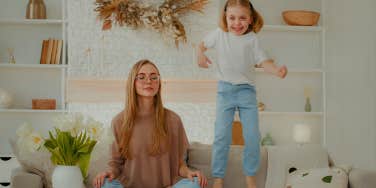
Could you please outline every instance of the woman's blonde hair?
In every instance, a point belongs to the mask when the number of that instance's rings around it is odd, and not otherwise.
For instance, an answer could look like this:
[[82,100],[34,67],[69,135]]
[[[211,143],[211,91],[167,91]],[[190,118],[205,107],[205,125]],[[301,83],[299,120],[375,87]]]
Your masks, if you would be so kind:
[[[126,87],[126,95],[124,115],[124,120],[121,129],[121,136],[119,146],[121,155],[128,159],[132,158],[130,151],[130,140],[132,136],[133,127],[135,126],[135,120],[139,109],[137,101],[138,99],[135,87],[135,83],[136,77],[139,71],[144,65],[149,64],[153,65],[159,73],[159,71],[155,64],[148,60],[144,59],[137,62],[132,68],[128,76]],[[159,81],[159,86],[157,94],[154,97],[154,106],[155,118],[152,139],[152,144],[149,149],[149,155],[157,155],[163,153],[161,145],[168,145],[167,139],[168,129],[165,120],[165,110],[163,106],[161,94],[161,81]],[[167,148],[169,147],[162,147]]]
[[249,25],[248,30],[244,33],[248,33],[252,31],[256,33],[257,33],[260,31],[264,24],[262,16],[257,12],[254,8],[252,4],[249,0],[227,0],[227,1],[224,6],[221,13],[220,22],[219,24],[221,29],[226,32],[228,32],[228,27],[226,17],[226,12],[228,7],[239,5],[245,7],[250,10],[250,14],[252,22],[253,23]]

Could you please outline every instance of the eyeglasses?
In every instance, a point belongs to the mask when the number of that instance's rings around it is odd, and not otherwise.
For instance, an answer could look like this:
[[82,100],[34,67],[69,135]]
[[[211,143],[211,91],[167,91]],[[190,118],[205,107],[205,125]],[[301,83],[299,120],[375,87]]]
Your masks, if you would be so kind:
[[152,74],[148,76],[147,76],[144,74],[139,74],[136,76],[136,80],[141,82],[146,83],[149,79],[152,82],[158,82],[160,79],[160,75],[156,74]]

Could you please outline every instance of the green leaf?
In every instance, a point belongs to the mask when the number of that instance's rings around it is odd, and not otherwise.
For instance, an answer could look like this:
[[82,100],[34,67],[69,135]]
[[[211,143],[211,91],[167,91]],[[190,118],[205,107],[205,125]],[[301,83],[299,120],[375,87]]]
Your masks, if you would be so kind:
[[57,143],[56,140],[52,134],[52,133],[50,130],[49,133],[50,138],[48,140],[47,138],[44,145],[49,148],[53,148],[57,147]]
[[78,152],[81,153],[85,154],[87,153],[91,153],[96,143],[96,141],[91,141],[87,143],[86,143],[79,148]]
[[54,148],[56,149],[50,150],[51,154],[51,160],[54,164],[59,165],[64,165],[64,160],[63,156],[60,151],[59,148]]
[[322,181],[326,183],[331,183],[332,179],[332,176],[326,176],[322,178]]
[[46,140],[44,144],[44,146],[48,149],[52,149],[56,148],[56,144],[53,144],[55,143],[51,140]]
[[83,154],[82,156],[81,154],[77,164],[79,165],[77,166],[79,166],[83,177],[86,178],[87,176],[87,174],[89,167],[90,162],[91,154]]

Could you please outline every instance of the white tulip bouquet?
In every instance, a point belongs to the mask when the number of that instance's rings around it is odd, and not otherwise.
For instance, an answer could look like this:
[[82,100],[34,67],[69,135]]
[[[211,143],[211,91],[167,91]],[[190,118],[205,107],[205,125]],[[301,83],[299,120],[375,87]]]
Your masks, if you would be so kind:
[[20,149],[24,151],[35,152],[41,150],[47,151],[51,154],[50,158],[53,164],[58,165],[77,166],[79,167],[84,178],[87,178],[91,154],[98,140],[105,136],[102,123],[99,122],[90,117],[85,118],[82,114],[77,113],[75,114],[69,114],[60,116],[54,120],[55,124],[54,131],[49,131],[49,136],[46,138],[42,137],[37,131],[35,131],[31,125],[26,123],[17,130],[18,139],[17,144]]

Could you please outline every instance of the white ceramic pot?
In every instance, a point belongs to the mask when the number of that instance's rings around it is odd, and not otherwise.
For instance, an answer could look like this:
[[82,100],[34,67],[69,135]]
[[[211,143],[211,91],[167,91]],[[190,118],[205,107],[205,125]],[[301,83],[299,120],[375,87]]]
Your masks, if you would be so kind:
[[11,94],[5,90],[1,88],[0,89],[0,109],[4,109],[9,108],[11,107],[13,102],[13,98]]
[[84,188],[83,179],[80,169],[76,166],[63,166],[59,165],[55,167],[55,168],[52,175],[52,184],[53,188]]

